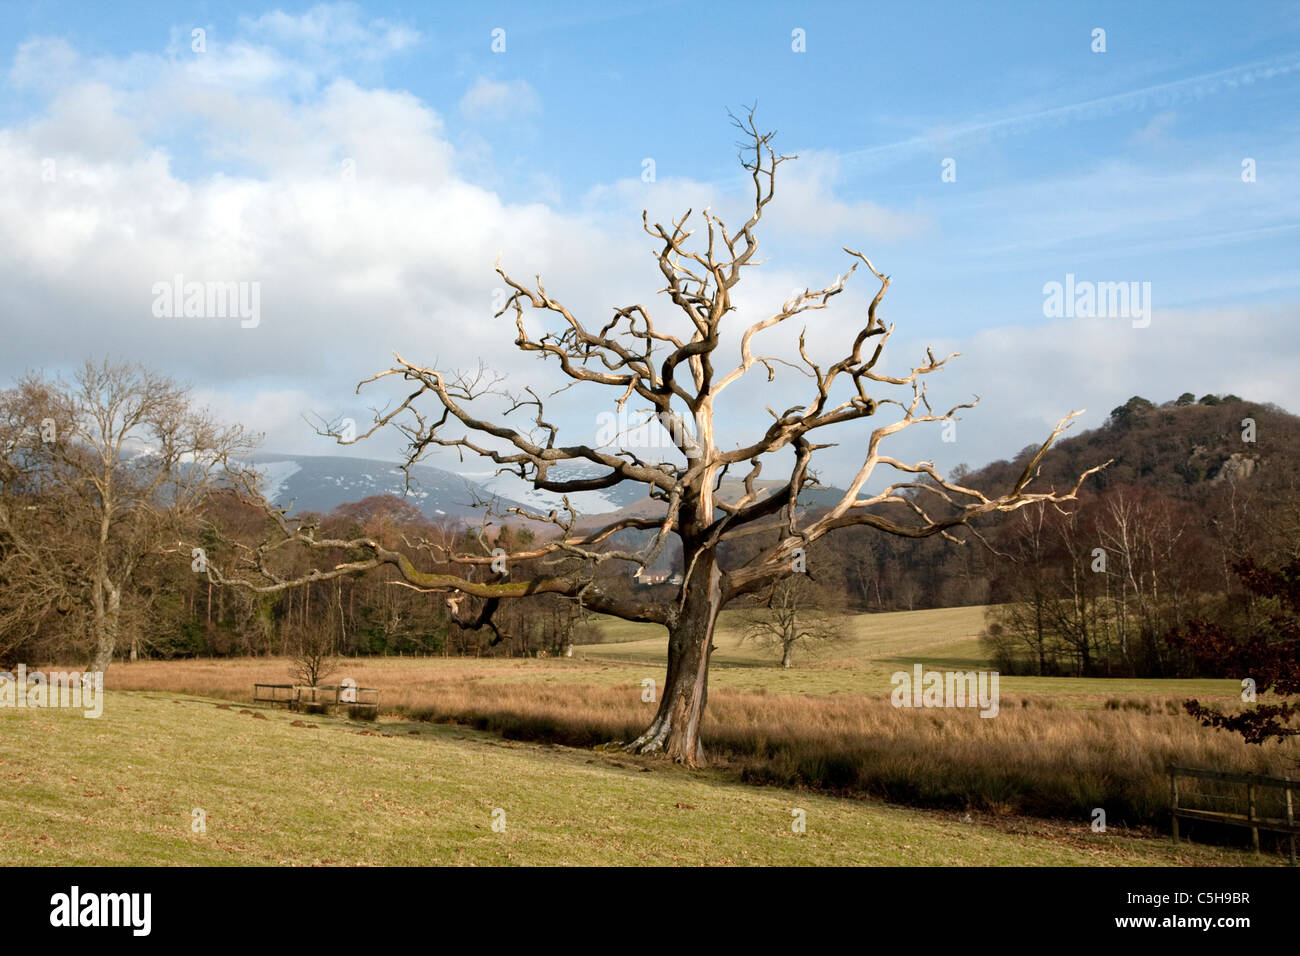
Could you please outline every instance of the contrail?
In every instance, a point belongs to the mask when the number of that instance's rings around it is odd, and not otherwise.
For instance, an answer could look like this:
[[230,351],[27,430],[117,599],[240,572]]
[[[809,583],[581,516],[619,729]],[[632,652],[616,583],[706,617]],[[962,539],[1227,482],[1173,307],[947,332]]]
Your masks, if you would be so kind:
[[1195,102],[1211,95],[1294,73],[1300,69],[1300,54],[1293,53],[1266,60],[1143,88],[996,120],[963,124],[934,134],[918,136],[892,143],[839,154],[842,161],[856,161],[919,150],[978,136],[999,137],[1019,135],[1045,125],[1062,125],[1073,120],[1108,116],[1127,111],[1142,111],[1152,106],[1163,108],[1180,103]]

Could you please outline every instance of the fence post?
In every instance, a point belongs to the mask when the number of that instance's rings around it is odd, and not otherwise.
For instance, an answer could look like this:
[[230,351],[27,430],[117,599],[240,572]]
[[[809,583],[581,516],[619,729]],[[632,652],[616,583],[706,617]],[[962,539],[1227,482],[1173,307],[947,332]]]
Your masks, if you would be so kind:
[[[1254,822],[1256,819],[1256,809],[1255,786],[1253,780],[1247,783],[1248,813],[1248,821]],[[1259,831],[1257,827],[1251,826],[1252,846],[1257,855],[1260,850],[1259,835]]]
[[1172,813],[1172,833],[1174,842],[1179,842],[1178,798],[1177,777],[1177,772],[1176,768],[1171,768],[1170,773],[1170,790]]
[[[1287,782],[1285,789],[1286,809],[1287,823],[1289,827],[1294,827],[1294,816],[1292,790],[1289,775],[1283,777]],[[1297,864],[1296,841],[1296,834],[1293,832],[1289,834],[1290,862],[1293,866]]]

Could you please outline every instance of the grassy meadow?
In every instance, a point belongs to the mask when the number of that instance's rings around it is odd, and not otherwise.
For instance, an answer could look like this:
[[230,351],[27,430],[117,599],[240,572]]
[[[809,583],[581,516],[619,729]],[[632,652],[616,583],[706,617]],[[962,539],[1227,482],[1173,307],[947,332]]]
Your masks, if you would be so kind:
[[[1181,712],[1182,699],[1236,701],[1234,682],[1005,678],[998,717],[986,720],[972,709],[896,709],[889,703],[890,675],[920,662],[926,669],[965,670],[984,668],[977,639],[984,611],[961,608],[845,617],[845,639],[780,669],[776,655],[739,642],[735,617],[724,616],[716,642],[704,736],[711,767],[693,772],[605,748],[640,732],[656,705],[643,700],[643,680],[663,684],[666,635],[655,627],[602,621],[602,640],[563,659],[379,658],[343,660],[331,680],[347,677],[382,691],[381,718],[373,724],[250,706],[253,682],[288,683],[292,668],[284,658],[115,663],[102,719],[89,721],[70,711],[0,711],[0,821],[2,862],[384,863],[1193,864],[1253,862],[1236,849],[1169,843],[1168,763],[1275,774],[1296,772],[1297,745],[1252,747],[1227,734],[1202,728]],[[208,834],[189,832],[193,807],[208,810]],[[1094,807],[1106,809],[1109,831],[1092,834],[1088,824]],[[790,831],[794,807],[808,811],[807,833]],[[506,832],[490,829],[495,807],[506,811]]]
[[[369,724],[241,707],[186,695],[111,692],[99,721],[69,710],[0,711],[0,865],[434,865],[438,864],[661,865],[1162,865],[1253,864],[1251,855],[1123,833],[1092,834],[1086,825],[1066,826],[1040,821],[981,819],[740,783],[720,770],[690,771],[620,754],[508,741],[465,728],[389,719]],[[793,810],[805,811],[806,832],[793,832]],[[204,832],[194,832],[195,810],[203,810]],[[504,811],[504,830],[492,829],[496,810]]]

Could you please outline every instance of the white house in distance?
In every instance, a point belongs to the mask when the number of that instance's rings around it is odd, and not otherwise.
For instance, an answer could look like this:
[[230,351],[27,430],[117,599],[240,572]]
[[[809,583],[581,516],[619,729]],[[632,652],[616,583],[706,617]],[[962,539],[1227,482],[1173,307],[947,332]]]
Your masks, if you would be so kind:
[[651,570],[641,567],[633,574],[633,578],[640,586],[648,587],[667,583],[676,586],[680,586],[683,579],[681,574],[672,572],[668,570]]

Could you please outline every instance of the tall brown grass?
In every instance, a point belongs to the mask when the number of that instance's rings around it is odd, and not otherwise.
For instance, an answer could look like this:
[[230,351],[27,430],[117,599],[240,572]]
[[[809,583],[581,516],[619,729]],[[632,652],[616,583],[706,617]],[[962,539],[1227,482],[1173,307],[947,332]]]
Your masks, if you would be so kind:
[[[847,794],[867,794],[915,805],[1088,820],[1094,808],[1102,807],[1111,825],[1167,824],[1169,806],[1167,766],[1172,763],[1240,772],[1278,774],[1296,770],[1299,747],[1248,746],[1235,736],[1203,728],[1181,712],[1178,700],[1145,698],[1135,706],[1057,707],[1050,697],[1002,698],[1000,714],[990,720],[966,709],[896,709],[885,699],[851,695],[798,696],[711,690],[703,732],[710,759],[752,783],[814,788]],[[420,667],[371,661],[355,675],[360,683],[382,689],[382,712],[418,720],[457,723],[515,738],[581,747],[634,738],[653,715],[654,704],[642,702],[639,685],[609,686],[496,679],[493,666]],[[109,686],[120,689],[159,690],[248,701],[253,681],[284,682],[284,661],[245,660],[137,664],[109,671]]]

